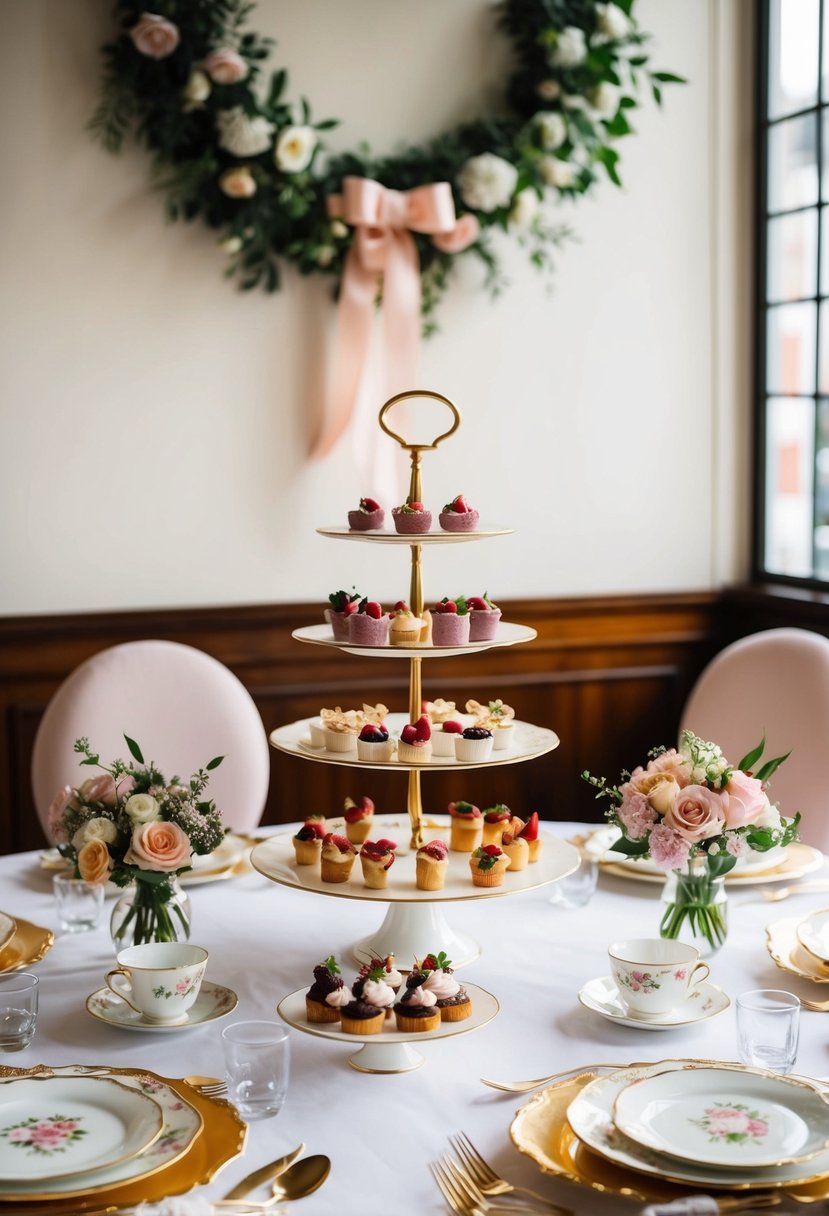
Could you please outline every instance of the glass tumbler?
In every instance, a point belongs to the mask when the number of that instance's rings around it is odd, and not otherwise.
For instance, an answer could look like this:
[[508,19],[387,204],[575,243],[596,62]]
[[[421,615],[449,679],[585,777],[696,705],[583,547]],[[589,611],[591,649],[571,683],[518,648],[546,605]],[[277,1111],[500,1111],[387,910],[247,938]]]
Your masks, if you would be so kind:
[[272,1117],[278,1114],[285,1100],[288,1088],[290,1059],[290,1032],[284,1024],[261,1020],[233,1023],[222,1030],[222,1040],[229,1097],[245,1120],[250,1121]]
[[0,1052],[16,1052],[25,1049],[31,1041],[35,1031],[38,1011],[38,996],[39,982],[36,976],[29,973],[20,972],[7,975],[0,975]]
[[744,1064],[786,1074],[795,1066],[798,1051],[800,1000],[794,994],[781,990],[755,990],[739,994],[736,1003],[738,1046],[739,1057]]

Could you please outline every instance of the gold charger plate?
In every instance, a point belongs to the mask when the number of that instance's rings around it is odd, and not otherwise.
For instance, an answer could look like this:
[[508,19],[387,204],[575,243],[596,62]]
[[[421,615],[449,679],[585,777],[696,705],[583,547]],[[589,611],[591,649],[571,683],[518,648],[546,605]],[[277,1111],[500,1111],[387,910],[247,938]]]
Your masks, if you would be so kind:
[[814,983],[823,984],[829,983],[829,967],[810,955],[797,938],[797,930],[801,917],[788,917],[766,926],[766,945],[769,954],[779,969]]
[[[104,1190],[90,1189],[89,1196],[94,1196],[95,1206],[109,1205],[130,1206],[145,1201],[152,1202],[183,1193],[211,1181],[223,1166],[243,1152],[247,1136],[247,1126],[227,1100],[206,1097],[180,1079],[168,1078],[144,1069],[101,1066],[78,1066],[85,1074],[112,1076],[144,1076],[163,1083],[173,1090],[199,1114],[203,1124],[201,1134],[196,1137],[188,1151],[155,1172]],[[24,1208],[29,1216],[68,1216],[80,1212],[79,1201],[84,1193],[77,1192],[70,1197],[51,1196],[48,1203],[27,1203],[21,1196],[0,1205],[0,1213]],[[0,1076],[34,1076],[53,1071],[45,1065],[28,1069],[0,1068]]]
[[[598,1074],[588,1071],[579,1076],[556,1083],[544,1089],[518,1110],[509,1130],[510,1139],[518,1151],[527,1156],[546,1174],[594,1191],[626,1197],[645,1203],[669,1202],[700,1189],[663,1181],[656,1176],[646,1175],[613,1163],[595,1154],[580,1141],[571,1128],[566,1117],[567,1108],[587,1084],[597,1079]],[[772,1187],[797,1203],[808,1204],[829,1199],[829,1173],[811,1181],[777,1185]],[[767,1192],[771,1188],[755,1188]]]
[[23,919],[17,918],[15,931],[10,940],[0,951],[0,974],[23,969],[41,960],[54,944],[54,933],[50,930]]

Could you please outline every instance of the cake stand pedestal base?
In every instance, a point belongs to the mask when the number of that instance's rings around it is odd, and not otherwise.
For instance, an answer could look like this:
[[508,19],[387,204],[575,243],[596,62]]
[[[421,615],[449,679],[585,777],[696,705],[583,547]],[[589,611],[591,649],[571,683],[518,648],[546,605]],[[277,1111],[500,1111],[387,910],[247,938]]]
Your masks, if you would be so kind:
[[443,950],[452,961],[453,968],[458,968],[478,958],[482,952],[479,944],[471,938],[451,928],[439,903],[419,902],[398,902],[390,904],[383,923],[371,936],[357,943],[351,952],[359,964],[370,962],[372,958],[382,958],[394,953],[399,967],[409,971],[413,959],[420,959],[433,950]]
[[391,1073],[401,1073],[416,1070],[424,1063],[424,1056],[414,1050],[406,1043],[393,1044],[367,1043],[348,1060],[349,1065],[359,1071],[372,1074]]

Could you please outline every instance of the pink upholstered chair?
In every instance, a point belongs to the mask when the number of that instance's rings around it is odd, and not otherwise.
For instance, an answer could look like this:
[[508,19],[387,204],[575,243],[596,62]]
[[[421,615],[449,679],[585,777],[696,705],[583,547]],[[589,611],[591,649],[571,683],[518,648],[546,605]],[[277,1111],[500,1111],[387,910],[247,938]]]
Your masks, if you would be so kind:
[[716,742],[735,764],[766,734],[765,760],[791,751],[790,757],[771,779],[769,795],[787,817],[801,811],[800,839],[829,852],[829,787],[827,761],[829,753],[829,639],[815,633],[795,628],[780,628],[757,633],[735,642],[716,656],[701,675],[683,710],[681,729],[688,728],[705,739]]
[[117,757],[130,760],[124,733],[138,742],[147,761],[154,761],[167,778],[177,775],[184,779],[220,754],[226,758],[211,774],[208,791],[221,811],[225,824],[236,831],[249,831],[259,823],[267,796],[270,770],[269,749],[263,724],[252,698],[237,677],[218,661],[198,649],[170,641],[148,640],[117,645],[97,654],[79,666],[55,692],[38,727],[32,758],[32,787],[38,816],[47,838],[47,809],[59,786],[79,783],[97,770],[80,767],[73,741],[84,735],[105,764]]

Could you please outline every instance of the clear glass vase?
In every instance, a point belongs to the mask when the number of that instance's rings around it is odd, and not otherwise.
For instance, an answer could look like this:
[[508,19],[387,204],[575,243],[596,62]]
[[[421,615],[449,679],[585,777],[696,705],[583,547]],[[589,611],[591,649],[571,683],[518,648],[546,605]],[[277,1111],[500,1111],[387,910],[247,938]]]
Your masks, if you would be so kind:
[[190,937],[191,905],[189,897],[176,876],[172,875],[160,882],[133,881],[124,891],[117,901],[111,914],[110,927],[112,939],[117,951],[129,946],[153,942],[187,941]]
[[660,934],[663,938],[676,939],[695,946],[703,957],[713,955],[724,943],[727,936],[727,898],[724,875],[711,875],[707,858],[704,854],[690,857],[684,868],[671,871],[667,874],[662,896],[665,908],[660,925]]

